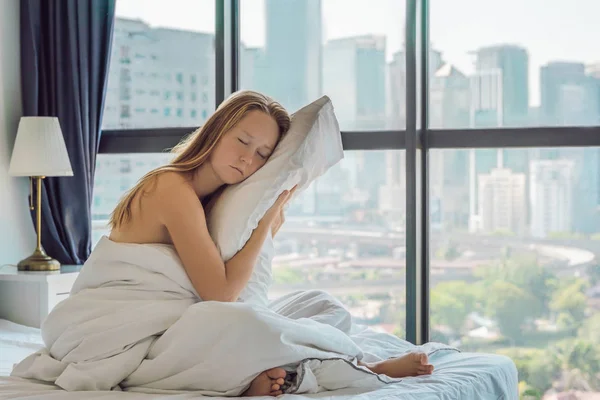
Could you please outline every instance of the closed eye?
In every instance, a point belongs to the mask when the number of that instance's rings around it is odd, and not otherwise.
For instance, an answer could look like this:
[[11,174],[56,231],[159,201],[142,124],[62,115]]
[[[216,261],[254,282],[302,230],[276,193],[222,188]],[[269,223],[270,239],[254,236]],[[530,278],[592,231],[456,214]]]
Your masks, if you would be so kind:
[[245,145],[248,145],[248,143],[243,141],[244,140],[242,140],[238,138],[238,141]]
[[268,155],[264,155],[260,153],[257,154],[263,159],[265,160],[270,156]]

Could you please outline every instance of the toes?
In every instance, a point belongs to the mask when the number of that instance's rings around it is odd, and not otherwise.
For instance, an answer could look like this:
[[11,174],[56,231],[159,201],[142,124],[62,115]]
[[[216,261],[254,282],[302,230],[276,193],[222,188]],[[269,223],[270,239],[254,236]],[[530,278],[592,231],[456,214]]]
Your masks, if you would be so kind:
[[419,361],[421,365],[426,366],[428,363],[428,359],[427,354],[423,353],[418,353],[418,361]]
[[418,371],[419,374],[424,375],[431,374],[433,371],[434,367],[431,365],[426,365],[419,368]]
[[284,378],[280,378],[276,380],[275,383],[279,385],[283,385],[285,382]]
[[278,396],[282,394],[282,391],[280,390],[275,391],[270,392],[269,396],[270,395],[271,396]]
[[273,368],[273,369],[266,371],[267,375],[270,378],[276,380],[280,378],[282,379],[285,378],[286,374],[286,371],[282,368]]
[[273,384],[271,387],[271,391],[278,391],[280,389],[280,385],[278,384]]

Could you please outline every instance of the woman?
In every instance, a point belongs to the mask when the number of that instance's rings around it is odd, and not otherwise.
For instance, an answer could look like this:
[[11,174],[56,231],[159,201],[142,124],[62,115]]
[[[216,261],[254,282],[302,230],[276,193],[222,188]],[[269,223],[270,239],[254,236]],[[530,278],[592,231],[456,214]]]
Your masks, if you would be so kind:
[[[242,91],[234,94],[222,103],[206,123],[174,148],[175,157],[171,162],[148,173],[120,201],[110,218],[110,240],[123,243],[160,243],[173,245],[179,256],[190,280],[202,300],[231,302],[236,300],[249,279],[263,243],[270,231],[274,237],[284,221],[282,211],[295,189],[284,192],[266,213],[246,244],[232,259],[224,263],[207,229],[205,210],[211,199],[215,198],[223,187],[241,182],[263,166],[291,124],[289,114],[281,105],[264,95],[250,91]],[[425,354],[413,354],[367,367],[373,371],[397,377],[430,372]],[[245,394],[249,396],[280,395],[286,372],[282,368],[275,368],[264,372],[255,379]]]

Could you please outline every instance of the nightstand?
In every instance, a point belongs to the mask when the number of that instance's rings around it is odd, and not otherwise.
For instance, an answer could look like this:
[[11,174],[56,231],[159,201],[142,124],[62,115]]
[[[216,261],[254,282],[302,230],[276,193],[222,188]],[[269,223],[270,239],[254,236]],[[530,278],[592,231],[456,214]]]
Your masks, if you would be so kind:
[[23,325],[38,328],[49,313],[59,302],[67,298],[82,266],[63,265],[60,271],[18,271],[17,267],[7,266],[0,268],[0,319],[5,319]]

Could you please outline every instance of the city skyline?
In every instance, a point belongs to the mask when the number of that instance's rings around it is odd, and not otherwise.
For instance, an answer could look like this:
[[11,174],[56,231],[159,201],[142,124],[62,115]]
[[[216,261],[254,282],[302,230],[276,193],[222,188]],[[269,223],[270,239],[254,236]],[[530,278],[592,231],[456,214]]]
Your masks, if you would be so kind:
[[[431,0],[430,9],[431,47],[442,52],[446,60],[467,75],[474,71],[474,60],[470,53],[482,47],[500,44],[514,44],[527,48],[530,62],[529,73],[530,106],[538,106],[540,101],[540,69],[550,61],[578,61],[589,65],[600,61],[600,54],[589,51],[595,47],[595,33],[600,31],[593,16],[600,15],[600,3],[593,0],[578,0],[578,8],[559,0],[509,0],[501,2],[483,2],[475,0],[459,0],[451,2]],[[339,38],[366,34],[385,35],[387,42],[387,62],[391,60],[392,54],[403,48],[405,1],[395,0],[380,0],[352,2],[341,0],[322,0],[323,30],[323,41]],[[196,31],[214,33],[214,0],[171,0],[166,8],[163,0],[118,0],[116,16],[143,20],[152,26],[159,26]],[[240,0],[241,42],[250,47],[265,45],[265,27],[264,0]],[[578,21],[571,24],[566,29],[564,21]],[[510,20],[510,29],[505,28]]]
[[[307,0],[282,3],[270,0],[265,21],[269,35],[265,48],[258,51],[241,47],[240,88],[257,90],[273,96],[292,112],[325,93],[332,98],[342,130],[403,129],[405,121],[402,117],[405,106],[405,66],[402,52],[395,53],[393,62],[387,63],[385,56],[387,42],[384,36],[369,35],[329,40],[323,46],[319,40],[322,26],[305,22],[319,20],[321,0]],[[528,107],[529,56],[526,50],[518,46],[505,45],[484,47],[476,55],[476,71],[469,77],[449,64],[441,52],[431,51],[430,126],[434,128],[490,128],[502,126],[586,125],[598,124],[600,117],[600,79],[587,77],[584,65],[553,63],[542,69],[543,104],[539,111]],[[150,27],[145,21],[118,19],[115,28],[115,38],[103,126],[109,129],[201,125],[214,108],[212,89],[214,82],[214,53],[210,34]],[[532,216],[525,201],[531,161],[557,157],[530,150],[494,150],[476,149],[472,160],[454,151],[431,158],[431,195],[440,207],[440,226],[445,220],[466,221],[471,232],[507,230],[505,225],[484,220],[496,206],[482,207],[484,193],[504,193],[498,179],[481,180],[496,167],[507,167],[514,174],[523,174],[525,180],[518,191],[523,199],[515,209],[520,223]],[[323,188],[337,179],[340,183],[333,197],[352,191],[343,208],[365,207],[397,213],[403,209],[395,206],[394,198],[403,196],[403,188],[388,178],[390,165],[395,165],[400,175],[404,174],[402,153],[387,161],[373,152],[351,152],[339,167],[346,171],[332,180],[327,175],[319,180],[325,184],[307,195],[301,209],[313,214],[336,212],[322,203],[316,208],[316,197],[330,198],[332,194],[324,194]],[[561,152],[562,156],[575,160],[578,179],[574,190],[585,191],[590,200],[573,207],[570,229],[587,232],[592,229],[599,200],[598,163],[599,151],[589,150],[575,152]],[[462,216],[465,205],[458,203],[451,207],[443,200],[448,190],[461,199],[467,191],[470,209],[466,219]],[[283,57],[291,44],[295,51],[288,57]],[[486,190],[479,189],[480,182],[489,182]]]

